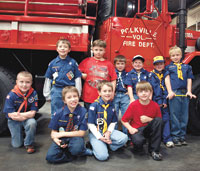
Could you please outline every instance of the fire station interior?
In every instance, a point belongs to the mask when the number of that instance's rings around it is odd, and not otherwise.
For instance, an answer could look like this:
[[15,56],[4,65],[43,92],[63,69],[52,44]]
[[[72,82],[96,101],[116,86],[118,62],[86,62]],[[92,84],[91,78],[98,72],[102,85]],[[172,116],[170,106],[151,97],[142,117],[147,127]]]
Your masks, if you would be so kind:
[[[114,152],[109,149],[110,156],[108,161],[102,162],[98,161],[92,156],[80,156],[71,162],[60,164],[50,164],[45,161],[46,154],[52,142],[50,135],[51,130],[47,127],[50,121],[50,103],[46,102],[42,108],[41,107],[37,114],[37,129],[35,141],[36,151],[35,153],[30,155],[26,153],[24,147],[17,149],[11,147],[10,142],[10,135],[7,130],[4,134],[0,134],[0,171],[64,171],[68,170],[73,171],[200,171],[200,165],[199,161],[200,153],[200,133],[192,134],[188,133],[187,138],[188,146],[182,147],[166,148],[163,143],[161,146],[161,152],[163,156],[163,160],[159,162],[153,160],[148,154],[147,148],[149,144],[145,144],[144,148],[145,150],[143,154],[138,155],[134,155],[132,146],[122,148]],[[197,31],[200,31],[200,0],[187,1],[187,3],[194,4],[188,8],[187,13],[188,13],[187,20],[187,28]],[[118,16],[126,14],[128,16],[134,15],[134,10],[133,3],[137,0],[129,0],[131,7],[126,9],[122,6],[126,0],[122,0],[118,2],[119,7],[117,13]],[[24,58],[24,62],[29,64],[30,62],[38,63],[38,67],[43,73],[47,68],[41,68],[38,61],[31,61],[25,59],[26,54],[22,54],[16,50],[16,53],[11,52],[7,55],[15,59],[18,64],[18,54],[23,55],[20,57]],[[100,13],[101,19],[104,20],[108,15],[112,15],[112,10],[108,3],[107,6],[109,10],[106,14],[101,16],[101,11]],[[194,106],[195,110],[200,111],[200,99],[197,99],[199,106]],[[197,60],[190,62],[194,65],[200,65],[200,60]],[[177,24],[177,17],[174,16],[172,23]],[[34,50],[31,55],[39,54],[40,53]],[[200,67],[197,67],[196,73],[200,73]],[[2,63],[8,63],[7,59],[4,59]],[[42,54],[36,59],[41,60]],[[1,53],[5,54],[9,52],[0,51]],[[88,139],[86,134],[85,140],[87,143]],[[196,120],[200,120],[198,115]],[[176,10],[174,6],[172,11]],[[45,60],[49,62],[50,58]],[[198,92],[200,93],[200,88],[198,88]],[[9,65],[14,66],[11,62]],[[106,3],[110,1],[103,1]],[[28,54],[28,51],[24,52]],[[55,54],[56,55],[56,52],[52,52]],[[49,52],[45,52],[45,54]]]

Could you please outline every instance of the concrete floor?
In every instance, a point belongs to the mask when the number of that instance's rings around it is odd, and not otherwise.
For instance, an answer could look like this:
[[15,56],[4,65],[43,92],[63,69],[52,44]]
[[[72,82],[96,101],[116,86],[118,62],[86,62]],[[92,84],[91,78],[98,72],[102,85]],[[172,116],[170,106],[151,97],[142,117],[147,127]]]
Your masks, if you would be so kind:
[[151,157],[148,156],[146,147],[145,146],[146,154],[140,155],[134,155],[131,150],[132,147],[124,148],[116,152],[111,152],[109,160],[105,162],[101,162],[97,161],[94,157],[79,157],[75,160],[69,163],[59,164],[50,164],[46,162],[45,157],[48,149],[51,143],[50,135],[50,131],[48,128],[48,124],[50,120],[50,107],[49,103],[46,103],[43,108],[40,109],[39,113],[38,126],[36,138],[36,144],[37,152],[33,154],[26,154],[25,150],[24,148],[14,149],[10,146],[10,135],[5,135],[0,137],[0,171],[62,171],[66,170],[75,171],[137,171],[200,171],[200,136],[195,136],[187,135],[188,146],[182,147],[176,147],[171,149],[167,149],[163,144],[161,147],[161,152],[163,155],[164,160],[159,162],[157,161],[153,161]]

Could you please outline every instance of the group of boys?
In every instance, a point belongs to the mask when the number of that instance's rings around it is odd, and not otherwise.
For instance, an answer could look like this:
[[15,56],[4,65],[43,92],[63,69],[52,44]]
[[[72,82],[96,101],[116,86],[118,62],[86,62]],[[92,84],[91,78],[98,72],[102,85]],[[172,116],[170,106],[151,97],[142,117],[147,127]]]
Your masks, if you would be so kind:
[[[162,56],[156,56],[153,61],[154,69],[151,73],[142,68],[145,60],[141,55],[133,56],[132,63],[133,68],[130,72],[126,73],[125,69],[126,65],[126,58],[121,55],[116,56],[114,60],[114,65],[109,61],[104,58],[106,43],[101,40],[94,40],[92,48],[94,56],[86,59],[81,62],[79,66],[76,61],[68,56],[71,49],[70,41],[61,38],[57,43],[58,57],[51,61],[45,74],[44,95],[46,99],[51,101],[51,120],[49,125],[53,142],[47,153],[46,160],[51,163],[61,163],[71,161],[75,156],[90,155],[94,155],[97,160],[106,161],[109,157],[108,148],[113,151],[125,146],[128,142],[132,142],[134,152],[141,152],[148,138],[148,150],[153,159],[158,161],[163,159],[160,153],[160,145],[162,140],[167,147],[187,145],[185,138],[188,118],[188,106],[189,98],[197,97],[191,93],[193,75],[191,66],[181,63],[182,54],[180,48],[176,47],[171,48],[169,53],[172,63],[165,68],[165,62]],[[26,71],[22,71],[17,75],[16,86],[8,95],[5,102],[4,111],[7,115],[8,121],[8,126],[10,130],[12,139],[11,143],[13,147],[19,147],[23,145],[23,138],[22,127],[24,127],[25,133],[24,145],[29,153],[35,152],[34,143],[34,137],[37,123],[34,118],[37,109],[37,93],[31,88],[32,80],[32,75]],[[84,137],[86,132],[89,127],[89,139],[92,149],[85,148]],[[81,76],[84,81],[82,97],[85,108],[79,104],[79,99],[82,89]],[[118,125],[119,109],[121,112],[122,131],[118,131]],[[169,100],[169,109],[168,106],[167,97]]]

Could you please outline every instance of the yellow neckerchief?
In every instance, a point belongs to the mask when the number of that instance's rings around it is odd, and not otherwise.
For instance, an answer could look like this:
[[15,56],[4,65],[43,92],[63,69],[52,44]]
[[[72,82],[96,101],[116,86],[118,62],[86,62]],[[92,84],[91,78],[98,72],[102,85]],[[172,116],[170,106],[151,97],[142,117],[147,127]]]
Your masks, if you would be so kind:
[[164,92],[165,89],[162,84],[163,74],[164,73],[159,74],[161,73],[156,73],[155,70],[151,71],[155,74],[157,74],[155,75],[159,78],[160,82],[160,88],[164,89],[163,90]]
[[175,63],[173,64],[177,66],[177,70],[178,78],[182,80],[183,80],[182,69],[181,64],[183,63]]
[[[103,128],[103,132],[104,134],[107,130],[107,111],[106,111],[110,104],[105,105],[104,103],[103,105],[101,105],[104,109],[104,119],[103,120],[104,124]],[[99,98],[94,101],[100,103],[99,100]]]

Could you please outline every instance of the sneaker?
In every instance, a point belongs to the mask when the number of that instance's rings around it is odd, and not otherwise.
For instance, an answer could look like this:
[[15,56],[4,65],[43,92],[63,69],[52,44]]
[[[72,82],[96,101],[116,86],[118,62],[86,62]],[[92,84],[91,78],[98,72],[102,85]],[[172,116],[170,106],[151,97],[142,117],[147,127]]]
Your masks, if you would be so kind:
[[25,147],[28,154],[31,154],[35,152],[35,149],[33,145],[29,145]]
[[189,144],[184,140],[180,140],[181,145],[186,146]]
[[91,149],[87,148],[85,150],[81,155],[84,156],[92,156],[93,155],[93,151]]
[[182,143],[180,141],[175,141],[173,142],[175,146],[180,146],[178,147],[182,146]]
[[153,160],[160,161],[162,160],[162,154],[158,153],[153,151],[151,154],[151,155],[153,159]]
[[165,144],[167,148],[173,148],[174,147],[174,143],[171,141],[169,141]]

